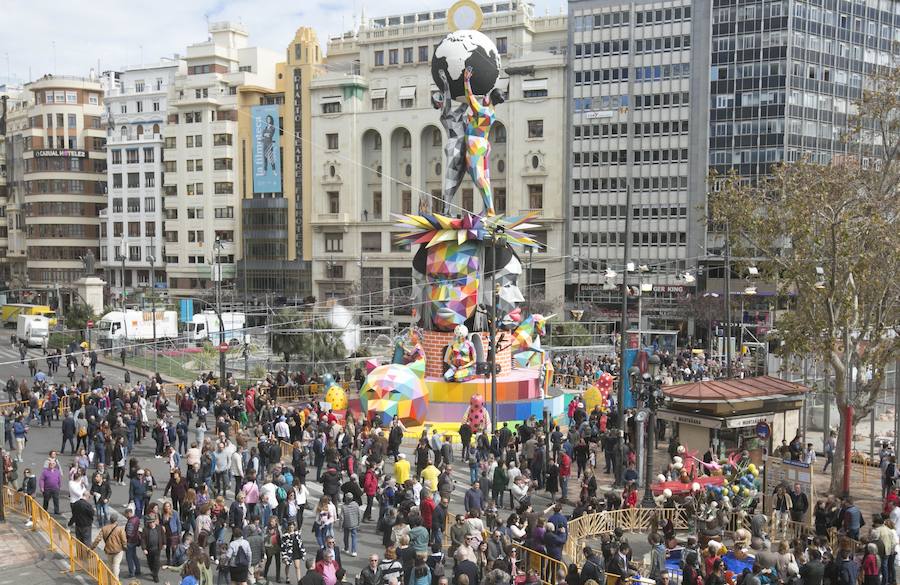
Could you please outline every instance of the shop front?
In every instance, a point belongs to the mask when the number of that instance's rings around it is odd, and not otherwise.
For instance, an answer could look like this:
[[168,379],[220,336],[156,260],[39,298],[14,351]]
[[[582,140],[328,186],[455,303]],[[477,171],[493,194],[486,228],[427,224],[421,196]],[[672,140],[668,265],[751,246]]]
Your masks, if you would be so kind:
[[736,450],[748,450],[754,459],[761,458],[784,440],[790,442],[799,428],[801,407],[808,389],[804,386],[768,376],[751,378],[709,381],[663,387],[666,398],[666,405],[657,412],[658,418],[668,422],[681,443],[690,451],[702,455],[711,444],[720,457]]

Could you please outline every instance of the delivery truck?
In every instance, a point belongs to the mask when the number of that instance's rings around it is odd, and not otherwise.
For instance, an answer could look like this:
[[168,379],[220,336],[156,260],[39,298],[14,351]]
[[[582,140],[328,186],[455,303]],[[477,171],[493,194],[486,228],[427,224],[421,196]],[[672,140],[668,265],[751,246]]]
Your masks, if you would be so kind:
[[[214,310],[206,310],[200,313],[193,315],[191,320],[186,327],[186,337],[195,343],[200,344],[207,341],[220,345],[222,338],[218,315]],[[222,327],[225,343],[233,345],[249,342],[249,335],[246,331],[246,318],[243,312],[224,312],[222,316]]]
[[39,315],[47,318],[51,327],[57,325],[57,317],[55,312],[48,305],[40,305],[16,303],[2,305],[0,308],[0,321],[4,326],[11,325],[17,325],[18,315]]
[[40,315],[24,315],[20,314],[17,320],[16,337],[19,342],[29,347],[39,347],[46,348],[49,340],[50,323],[47,317]]
[[[121,345],[125,342],[137,342],[154,340],[154,313],[150,311],[133,310],[129,309],[124,312],[120,310],[109,312],[102,317],[96,327],[99,342],[102,347],[112,347],[116,345]],[[155,313],[155,340],[172,339],[178,337],[178,312],[170,310],[160,310]]]

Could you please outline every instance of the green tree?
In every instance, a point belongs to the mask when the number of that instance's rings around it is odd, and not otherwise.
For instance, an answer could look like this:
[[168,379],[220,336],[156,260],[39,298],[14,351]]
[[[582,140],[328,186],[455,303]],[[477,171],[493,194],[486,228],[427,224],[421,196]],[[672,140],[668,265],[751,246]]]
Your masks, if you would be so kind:
[[311,363],[339,361],[347,357],[347,352],[342,340],[340,331],[336,331],[329,322],[304,312],[291,309],[287,309],[275,314],[272,327],[272,352],[283,355],[286,364],[290,363],[293,356],[303,363]]
[[66,330],[75,330],[83,333],[87,326],[87,321],[91,320],[95,321],[99,320],[98,316],[94,314],[92,309],[89,305],[82,303],[78,303],[70,306],[64,313]]
[[[790,300],[789,309],[776,325],[783,343],[780,351],[787,357],[815,355],[832,369],[834,383],[833,394],[840,412],[840,429],[832,474],[831,490],[840,490],[845,429],[866,417],[872,411],[885,378],[885,367],[900,356],[900,279],[900,249],[896,244],[900,215],[900,199],[896,192],[900,162],[900,71],[873,81],[856,107],[849,147],[861,157],[836,159],[829,165],[814,164],[806,160],[775,167],[769,179],[750,186],[734,176],[715,178],[717,188],[710,195],[710,218],[719,225],[728,226],[734,255],[755,259],[761,274],[778,284],[779,293]],[[852,420],[848,419],[849,405],[854,408]]]
[[556,324],[549,322],[549,341],[548,345],[564,347],[579,347],[592,345],[592,337],[587,327],[583,324],[575,322],[571,322]]

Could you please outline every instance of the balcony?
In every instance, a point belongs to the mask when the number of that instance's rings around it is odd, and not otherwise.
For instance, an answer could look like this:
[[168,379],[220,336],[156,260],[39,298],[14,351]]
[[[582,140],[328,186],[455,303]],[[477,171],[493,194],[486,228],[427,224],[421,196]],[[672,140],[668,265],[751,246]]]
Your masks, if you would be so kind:
[[124,137],[114,134],[107,137],[107,145],[117,145],[144,144],[162,142],[163,138],[161,134],[146,133],[141,136],[128,136]]

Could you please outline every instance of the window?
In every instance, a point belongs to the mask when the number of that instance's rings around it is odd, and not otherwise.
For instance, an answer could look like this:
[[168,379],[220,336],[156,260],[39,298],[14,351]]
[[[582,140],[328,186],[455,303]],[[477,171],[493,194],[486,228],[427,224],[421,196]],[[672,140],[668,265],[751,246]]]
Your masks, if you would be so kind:
[[381,252],[382,248],[382,243],[381,232],[363,232],[361,235],[361,248],[362,252]]
[[139,80],[141,81],[135,81],[135,92],[138,93],[143,93],[145,90],[145,84],[143,80]]
[[412,198],[411,191],[403,191],[401,194],[401,205],[402,213],[407,214],[412,213]]
[[404,86],[400,88],[399,98],[400,102],[400,107],[404,109],[410,109],[415,107],[416,86]]
[[534,210],[541,210],[543,207],[543,185],[528,185],[529,209]]
[[[214,185],[214,192],[218,195],[229,194],[233,194],[233,182],[216,182]],[[201,183],[197,185],[202,185]]]
[[67,116],[68,128],[76,128],[77,124],[77,116],[74,114],[68,114]]
[[139,153],[138,149],[126,149],[126,162],[129,164],[135,164],[139,163]]
[[156,112],[160,111],[160,102],[158,101],[153,101],[152,104],[152,109],[155,113]]
[[327,193],[328,209],[330,214],[336,214],[340,212],[340,199],[338,191],[328,191]]
[[143,101],[139,100],[136,103],[136,112],[140,113],[143,112]]
[[429,57],[429,53],[428,46],[418,46],[418,61],[421,63],[428,62]]
[[138,244],[138,246],[129,246],[129,261],[141,261],[141,248]]
[[384,97],[378,98],[373,97],[371,101],[371,110],[375,111],[385,110],[385,101],[386,101]]
[[140,237],[140,232],[141,222],[128,222],[128,237]]
[[165,231],[163,235],[165,242],[170,243],[178,243],[179,239],[178,238],[178,231]]
[[323,114],[341,113],[342,109],[341,101],[330,101],[322,104],[322,110]]
[[112,209],[114,213],[121,213],[123,209],[123,202],[122,198],[113,198]]
[[383,66],[384,64],[384,52],[383,50],[379,50],[374,52],[374,60],[375,66]]
[[462,207],[465,209],[474,209],[473,189],[469,188],[464,188],[462,191]]
[[325,252],[337,252],[339,253],[343,251],[343,234],[339,233],[327,233],[324,235],[325,241]]
[[156,202],[154,197],[144,197],[144,210],[147,212],[155,212],[156,206],[155,204]]
[[121,164],[122,160],[122,151],[118,149],[111,151],[111,159],[112,157],[111,163],[114,164]]
[[389,49],[389,65],[397,65],[399,62],[399,49]]
[[334,280],[339,280],[344,278],[344,266],[341,264],[331,263],[326,264],[326,272],[327,278]]
[[[234,230],[215,230],[215,238],[222,242],[234,242]],[[227,258],[223,258],[222,261],[227,262]]]
[[327,133],[326,138],[327,150],[339,150],[339,133]]
[[186,147],[191,149],[194,145],[194,137],[192,136],[186,136]]
[[507,54],[508,44],[507,37],[498,37],[496,40],[496,45],[499,55],[503,55]]
[[127,209],[129,213],[136,213],[140,212],[140,198],[127,198]]
[[543,138],[543,120],[528,120],[527,124],[528,132],[528,138]]
[[127,188],[140,188],[140,173],[127,173]]
[[408,64],[413,63],[413,47],[405,47],[403,50],[403,60],[404,64]]
[[174,149],[176,146],[176,138],[174,137],[166,137],[164,141],[164,148],[167,149]]
[[187,208],[187,219],[204,219],[204,208]]
[[232,146],[232,135],[227,133],[221,134],[213,134],[213,146]]
[[380,219],[382,214],[382,192],[378,191],[373,192],[373,214],[376,219]]
[[188,243],[202,243],[204,240],[204,234],[203,230],[190,230],[187,232],[188,236]]
[[144,148],[143,151],[144,163],[150,163],[154,162],[155,156],[154,148]]
[[145,173],[145,188],[151,188],[155,187],[156,180],[156,176],[154,172]]
[[506,202],[506,189],[501,187],[494,189],[494,203],[496,213],[501,214],[507,213],[506,212],[507,207]]
[[225,207],[219,207],[215,208],[214,213],[216,219],[232,219],[234,216],[234,207],[230,206]]
[[202,145],[202,135],[198,135],[194,136],[194,146],[198,148],[203,146]]
[[402,135],[402,148],[407,149],[411,148],[411,134],[408,132],[404,132]]

